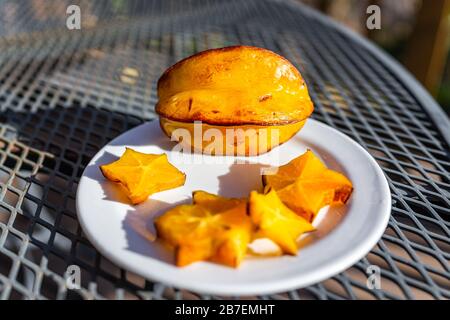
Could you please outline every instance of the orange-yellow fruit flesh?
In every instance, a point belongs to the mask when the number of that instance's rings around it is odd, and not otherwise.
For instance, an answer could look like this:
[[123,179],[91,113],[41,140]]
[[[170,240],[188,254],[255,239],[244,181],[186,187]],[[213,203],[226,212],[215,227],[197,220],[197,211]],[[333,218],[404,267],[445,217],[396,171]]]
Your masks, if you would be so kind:
[[215,211],[219,206],[215,204],[213,212],[208,207],[204,207],[199,204],[187,205],[180,205],[168,211],[156,219],[155,224],[158,236],[176,248],[176,264],[179,266],[184,266],[197,261],[206,260],[212,261],[233,267],[238,267],[246,254],[247,246],[251,237],[252,225],[246,211],[247,204],[244,201],[234,206],[215,213]]
[[111,163],[100,166],[101,171],[106,178],[121,185],[127,196],[133,204],[137,204],[146,200],[151,194],[162,191],[178,187],[184,184],[185,180],[185,174],[180,171],[169,162],[165,154],[147,154],[139,152],[127,147],[125,152],[118,160]]
[[333,198],[333,194],[332,190],[318,191],[305,186],[301,183],[294,183],[277,191],[278,195],[285,205],[308,221],[312,221],[321,208],[325,206],[331,202]]
[[277,191],[278,195],[285,205],[298,214],[302,216],[307,220],[312,221],[322,207],[332,204],[342,204],[347,201],[353,189],[351,181],[342,174],[326,168],[326,167],[321,161],[310,149],[306,153],[294,159],[289,163],[278,168],[276,174],[263,176],[263,181],[264,185],[272,187]]
[[194,123],[174,121],[160,116],[160,125],[165,134],[173,140],[180,141],[187,150],[200,152],[213,155],[237,155],[250,156],[262,154],[287,141],[299,131],[304,125],[306,120],[295,123],[284,125],[269,126],[245,125],[232,125],[228,126],[210,125],[205,123],[197,124],[201,129],[199,134],[195,135]]
[[155,110],[160,116],[173,120],[185,122],[202,121],[212,124],[219,125],[253,124],[260,125],[275,125],[294,123],[305,120],[313,111],[313,105],[308,93],[306,85],[300,73],[288,60],[266,49],[246,46],[235,46],[204,51],[183,60],[166,70],[158,82],[158,102]]
[[251,192],[249,200],[249,211],[252,221],[256,226],[257,230],[255,238],[268,238],[278,245],[285,254],[297,255],[297,247],[296,240],[302,233],[313,231],[314,227],[306,220],[296,214],[283,204],[274,189],[270,189],[266,194],[260,194],[255,191]]
[[232,198],[228,198],[209,193],[201,190],[192,192],[193,204],[199,205],[215,213],[222,212],[230,209],[236,206],[248,201],[245,199]]

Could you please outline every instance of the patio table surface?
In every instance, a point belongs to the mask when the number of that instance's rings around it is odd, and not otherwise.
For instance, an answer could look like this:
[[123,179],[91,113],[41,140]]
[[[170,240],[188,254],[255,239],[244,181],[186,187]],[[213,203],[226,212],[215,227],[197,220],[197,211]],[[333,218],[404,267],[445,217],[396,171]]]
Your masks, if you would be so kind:
[[[196,52],[211,48],[242,44],[264,47],[282,54],[298,67],[307,82],[315,107],[313,118],[340,130],[360,144],[375,158],[387,177],[392,193],[392,211],[388,226],[382,238],[367,256],[350,268],[334,277],[306,288],[257,298],[290,299],[449,299],[450,292],[450,127],[448,118],[423,88],[394,60],[370,43],[309,8],[294,1],[269,0],[227,1],[200,0],[196,1],[81,1],[82,30],[67,30],[66,23],[68,1],[41,2],[46,8],[36,8],[32,2],[0,2],[0,299],[191,299],[214,298],[152,282],[118,267],[100,255],[84,236],[76,217],[75,200],[77,185],[84,168],[100,148],[119,134],[155,117],[156,83],[161,73],[173,63]],[[67,290],[64,272],[70,264],[81,267],[81,290]],[[381,268],[381,289],[372,290],[367,287],[367,269],[372,264]]]

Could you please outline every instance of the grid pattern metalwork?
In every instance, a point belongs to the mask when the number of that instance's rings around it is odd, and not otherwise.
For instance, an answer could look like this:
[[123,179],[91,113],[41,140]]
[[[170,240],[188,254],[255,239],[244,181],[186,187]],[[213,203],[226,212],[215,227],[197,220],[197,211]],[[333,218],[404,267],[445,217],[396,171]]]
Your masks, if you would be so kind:
[[[204,49],[239,44],[262,46],[283,54],[300,69],[308,84],[316,109],[313,117],[347,134],[372,154],[386,173],[392,193],[392,213],[386,233],[369,254],[351,268],[328,280],[306,288],[259,298],[282,299],[450,299],[450,148],[444,137],[446,133],[433,122],[429,107],[416,88],[404,81],[406,76],[394,68],[376,52],[314,12],[296,3],[277,0],[221,1],[199,0],[195,1],[3,1],[0,6],[0,298],[5,299],[150,299],[213,298],[151,282],[118,267],[100,255],[84,236],[77,221],[74,201],[78,179],[91,157],[106,143],[119,134],[154,117],[155,89],[156,81],[164,69],[179,59]],[[82,272],[82,289],[67,290],[64,278],[66,267],[72,264],[80,265]],[[66,30],[66,6],[75,3],[82,9],[82,30]],[[382,279],[380,290],[368,290],[366,269],[371,263],[380,266]]]

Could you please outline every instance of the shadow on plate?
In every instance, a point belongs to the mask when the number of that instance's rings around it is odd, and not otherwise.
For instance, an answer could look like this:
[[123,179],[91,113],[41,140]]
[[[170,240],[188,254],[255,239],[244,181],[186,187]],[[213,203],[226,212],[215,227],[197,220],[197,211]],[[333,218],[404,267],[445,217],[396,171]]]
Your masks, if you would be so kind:
[[134,129],[133,142],[130,144],[129,136],[120,136],[107,144],[113,146],[126,146],[131,148],[135,147],[144,146],[148,146],[152,145],[160,148],[165,151],[171,151],[176,146],[178,142],[170,140],[164,133],[161,129],[157,120],[153,120],[142,125]]
[[168,203],[163,201],[152,199],[150,199],[145,202],[136,206],[132,209],[128,210],[126,215],[122,223],[122,227],[126,234],[127,246],[127,250],[174,265],[174,253],[172,249],[165,245],[160,241],[156,239],[156,231],[154,225],[154,220],[159,216],[169,209],[181,204],[190,202],[190,198],[176,203]]
[[95,162],[87,167],[84,174],[85,177],[92,179],[100,184],[102,188],[104,193],[104,197],[103,199],[107,200],[114,201],[126,204],[130,204],[130,202],[121,188],[119,184],[110,182],[103,176],[99,167],[102,165],[115,161],[119,159],[118,157],[109,152],[104,152]]
[[[156,239],[156,231],[154,227],[154,219],[169,209],[175,206],[183,203],[190,202],[190,198],[176,203],[171,203],[149,198],[148,200],[138,205],[132,206],[127,212],[125,217],[122,222],[122,227],[126,234],[127,245],[126,249],[174,265],[173,251]],[[130,202],[119,185],[104,178],[98,166],[117,160],[118,157],[109,152],[104,152],[95,162],[87,167],[84,175],[88,178],[92,179],[100,184],[104,193],[104,199],[130,205]]]
[[[191,203],[192,199],[188,198],[175,203],[170,203],[154,199],[150,199],[129,209],[122,223],[122,227],[126,234],[127,250],[174,265],[174,251],[156,239],[156,232],[154,226],[154,219],[169,209],[184,203]],[[225,197],[247,197],[252,190],[263,191],[262,174],[271,166],[259,163],[251,163],[249,159],[242,162],[237,161],[230,166],[228,172],[218,177],[219,183],[218,194]],[[301,249],[319,241],[334,230],[344,217],[352,200],[345,206],[328,207],[321,210],[314,224],[317,230],[301,237],[298,241],[299,249],[301,255]],[[109,152],[104,152],[95,162],[86,168],[85,176],[98,182],[103,189],[105,199],[126,204],[131,204],[119,186],[105,179],[101,173],[99,166],[117,160],[118,157]],[[158,130],[160,134],[159,138],[151,142],[166,150],[172,148],[174,143],[168,140],[160,130],[158,126],[142,126],[142,131],[131,147],[150,144],[145,137],[150,136],[154,137],[154,133],[151,133],[147,130]],[[319,154],[327,165],[331,168],[343,172],[338,163],[334,163],[324,150],[311,145],[310,148]],[[123,146],[119,139],[114,145]]]
[[218,194],[225,197],[247,197],[253,189],[261,193],[263,188],[262,181],[262,176],[264,169],[270,168],[270,166],[258,163],[250,163],[246,161],[245,163],[236,162],[231,165],[227,173],[218,177],[219,181],[219,189]]
[[313,224],[316,229],[315,231],[302,235],[297,241],[299,252],[301,255],[301,249],[306,247],[314,243],[319,241],[324,238],[333,231],[342,220],[345,216],[348,209],[346,205],[340,205],[336,206],[328,206],[321,209]]

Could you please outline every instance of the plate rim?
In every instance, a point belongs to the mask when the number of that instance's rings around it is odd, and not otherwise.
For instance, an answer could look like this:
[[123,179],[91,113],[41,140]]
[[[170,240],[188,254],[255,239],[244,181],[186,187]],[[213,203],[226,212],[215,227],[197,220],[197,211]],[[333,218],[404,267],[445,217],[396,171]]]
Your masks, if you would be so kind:
[[333,264],[329,264],[310,272],[308,278],[305,278],[302,273],[298,275],[288,277],[287,279],[275,279],[258,283],[254,283],[250,286],[242,286],[238,289],[232,286],[215,284],[213,288],[203,285],[202,281],[197,282],[187,281],[183,279],[173,281],[167,278],[163,279],[145,274],[133,264],[128,264],[106,248],[102,243],[98,242],[95,236],[87,225],[80,212],[80,191],[85,175],[87,169],[103,150],[117,140],[128,134],[132,131],[153,124],[158,119],[152,119],[141,124],[124,132],[108,142],[93,156],[83,171],[79,181],[76,193],[76,207],[77,217],[83,232],[92,244],[103,256],[123,269],[128,270],[156,283],[160,283],[168,286],[191,291],[201,294],[232,296],[238,296],[272,294],[303,288],[330,278],[338,274],[352,266],[368,254],[381,238],[388,225],[391,214],[391,207],[392,197],[388,182],[383,171],[371,154],[355,141],[340,131],[326,124],[314,119],[308,119],[308,122],[312,122],[322,130],[330,130],[358,149],[360,150],[371,163],[371,167],[375,170],[376,176],[380,178],[381,185],[385,199],[380,204],[380,210],[383,214],[378,225],[374,226],[374,230],[365,241],[360,242],[345,254],[340,256],[339,260]]

